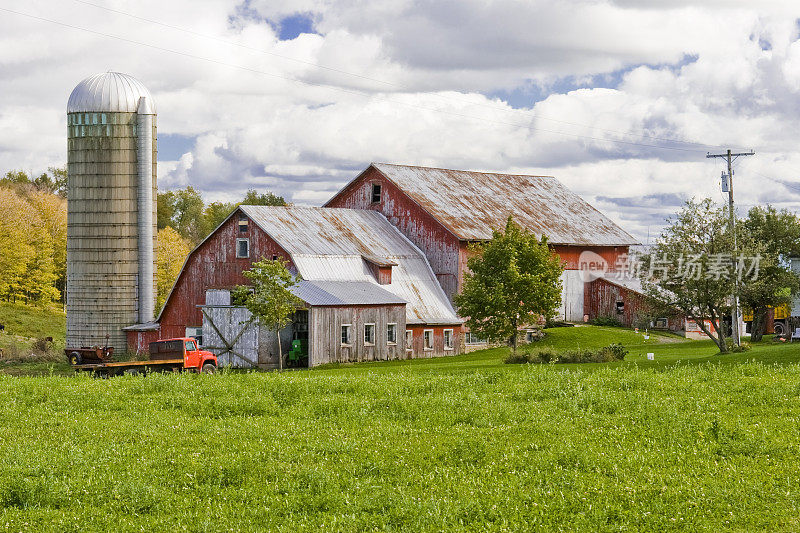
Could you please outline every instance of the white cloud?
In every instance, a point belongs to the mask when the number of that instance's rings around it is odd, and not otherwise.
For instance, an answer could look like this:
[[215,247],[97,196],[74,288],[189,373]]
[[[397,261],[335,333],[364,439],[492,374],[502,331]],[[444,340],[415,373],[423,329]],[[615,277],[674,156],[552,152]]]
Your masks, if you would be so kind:
[[[66,160],[64,113],[69,90],[83,77],[108,69],[131,73],[147,85],[157,100],[159,133],[194,137],[194,146],[176,161],[159,161],[160,187],[196,186],[211,199],[232,200],[249,188],[270,189],[294,202],[320,204],[371,161],[379,161],[555,175],[642,238],[655,220],[674,210],[674,198],[716,194],[720,164],[705,159],[706,145],[669,144],[678,151],[658,148],[668,138],[758,151],[736,179],[741,205],[767,201],[797,209],[797,190],[759,176],[756,172],[784,181],[800,174],[800,150],[797,146],[800,88],[799,6],[792,2],[743,2],[523,1],[299,0],[291,2],[250,1],[248,11],[235,1],[143,1],[118,8],[216,38],[208,39],[69,0],[7,2],[8,8],[151,45],[144,46],[5,12],[0,20],[0,169],[25,168],[37,172]],[[281,42],[270,23],[296,13],[310,13],[319,33]],[[521,111],[488,94],[524,85],[545,91],[536,103]]]

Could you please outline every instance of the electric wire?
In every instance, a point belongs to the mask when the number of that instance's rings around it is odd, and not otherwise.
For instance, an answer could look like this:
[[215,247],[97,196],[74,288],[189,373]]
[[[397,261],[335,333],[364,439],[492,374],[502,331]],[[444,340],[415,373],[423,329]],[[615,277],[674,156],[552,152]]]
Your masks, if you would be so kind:
[[328,84],[302,80],[292,77],[251,68],[160,46],[59,21],[6,8],[0,7],[2,11],[69,28],[161,51],[253,73],[272,77],[309,86],[326,88],[331,90],[367,98],[377,98],[395,104],[468,119],[509,126],[557,135],[623,145],[693,153],[701,153],[701,150],[636,142],[610,138],[604,138],[541,128],[530,125],[496,120],[404,102],[378,95],[372,95],[361,91],[348,89]]
[[[403,85],[313,62],[292,57],[207,34],[179,26],[144,17],[128,12],[84,0],[72,0],[78,3],[126,16],[141,21],[157,25],[203,38],[291,61],[336,73],[354,77],[364,80],[382,84],[409,92],[416,92],[412,88]],[[605,132],[663,142],[690,145],[708,148],[719,148],[719,145],[711,145],[702,143],[655,136],[645,133],[632,133],[558,119],[537,114],[521,109],[509,109],[478,102],[469,101],[463,98],[456,98],[438,93],[427,93],[438,98],[466,103],[507,113],[522,114],[538,119],[551,121]]]

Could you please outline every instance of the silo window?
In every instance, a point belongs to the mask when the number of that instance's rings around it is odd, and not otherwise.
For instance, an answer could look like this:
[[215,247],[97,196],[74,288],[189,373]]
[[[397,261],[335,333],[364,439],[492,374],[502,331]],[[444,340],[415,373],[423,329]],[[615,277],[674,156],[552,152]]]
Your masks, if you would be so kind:
[[249,239],[243,238],[239,238],[241,239],[237,239],[237,251],[236,258],[249,258]]
[[371,203],[379,203],[381,200],[381,184],[377,183],[372,183],[371,192]]
[[248,229],[248,225],[249,223],[247,217],[243,215],[240,215],[238,222],[239,233],[247,233]]

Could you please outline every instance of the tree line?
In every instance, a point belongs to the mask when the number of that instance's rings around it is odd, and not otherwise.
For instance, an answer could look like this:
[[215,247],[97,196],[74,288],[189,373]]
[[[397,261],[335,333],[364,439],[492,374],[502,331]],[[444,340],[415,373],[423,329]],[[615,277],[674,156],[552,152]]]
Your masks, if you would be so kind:
[[[0,255],[0,300],[43,306],[64,302],[66,289],[67,191],[67,167],[50,167],[46,172],[35,177],[22,170],[7,171],[0,180]],[[287,205],[285,199],[270,192],[261,193],[249,189],[241,202],[206,202],[197,190],[190,186],[182,189],[159,192],[157,196],[157,221],[158,233],[156,258],[157,309],[161,308],[178,275],[188,253],[240,205]]]

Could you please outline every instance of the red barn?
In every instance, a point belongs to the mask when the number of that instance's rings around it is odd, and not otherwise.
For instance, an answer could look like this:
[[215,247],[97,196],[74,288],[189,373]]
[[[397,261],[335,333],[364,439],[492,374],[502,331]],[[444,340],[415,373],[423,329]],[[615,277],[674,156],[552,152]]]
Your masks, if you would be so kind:
[[[310,283],[303,284],[301,298],[315,308],[326,307],[327,311],[312,312],[310,320],[326,320],[325,324],[308,324],[308,332],[320,331],[328,337],[323,344],[309,338],[310,344],[332,346],[334,339],[342,339],[348,326],[347,336],[360,343],[366,338],[382,338],[382,332],[360,331],[377,325],[370,319],[363,324],[351,318],[365,314],[355,308],[369,307],[368,295],[381,295],[374,305],[402,305],[403,319],[390,321],[401,331],[391,333],[392,352],[407,357],[427,357],[460,353],[462,321],[456,314],[421,251],[379,213],[362,210],[286,207],[240,206],[190,254],[156,322],[127,327],[129,350],[135,352],[146,350],[148,342],[159,338],[201,335],[204,320],[202,309],[208,289],[227,289],[248,283],[242,274],[256,260],[281,258],[288,262],[289,269]],[[325,353],[336,353],[341,360],[349,360],[349,354],[361,360],[381,357],[373,339],[367,351],[343,341]],[[321,355],[311,362],[317,364],[328,361]],[[356,294],[367,295],[353,300]],[[375,288],[365,292],[366,285]]]
[[471,242],[491,240],[493,229],[504,229],[508,215],[512,215],[516,223],[539,236],[546,235],[553,249],[565,263],[562,298],[561,319],[580,322],[584,315],[585,285],[580,272],[580,262],[588,258],[613,268],[621,258],[626,257],[630,246],[638,243],[633,237],[553,177],[488,173],[377,163],[371,165],[326,203],[325,207],[341,207],[379,211],[406,236],[424,252],[445,293],[451,298],[461,290]]

